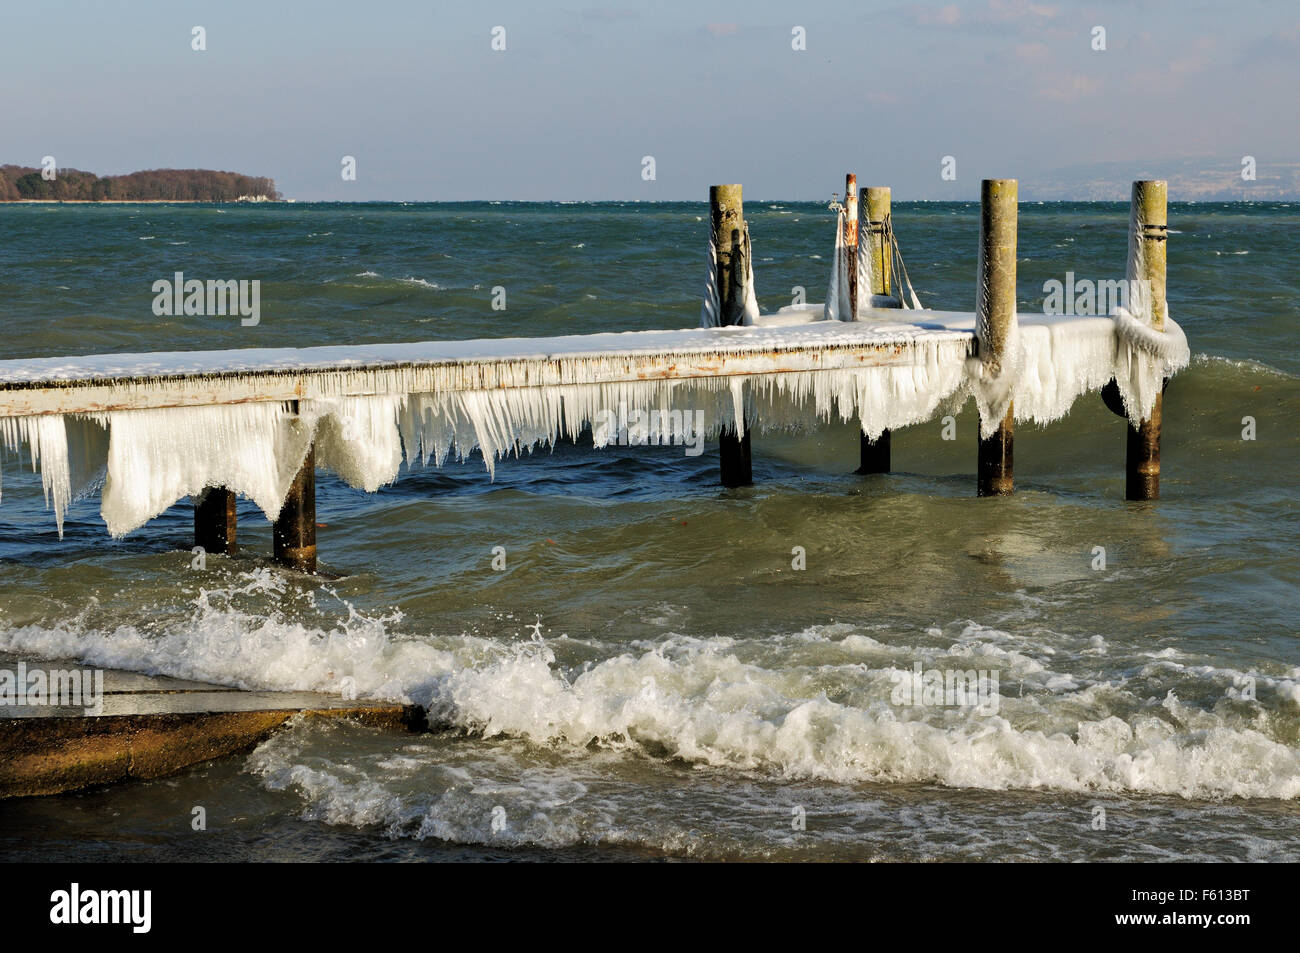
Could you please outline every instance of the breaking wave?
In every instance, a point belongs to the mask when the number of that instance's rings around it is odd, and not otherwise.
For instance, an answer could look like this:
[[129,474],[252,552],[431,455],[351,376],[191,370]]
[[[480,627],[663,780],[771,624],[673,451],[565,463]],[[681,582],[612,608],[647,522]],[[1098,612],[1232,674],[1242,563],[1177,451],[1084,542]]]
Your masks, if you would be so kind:
[[[761,777],[856,783],[928,783],[958,788],[1157,794],[1199,799],[1300,798],[1300,667],[1263,675],[1205,665],[1170,650],[1114,659],[1101,636],[1080,642],[1077,652],[1039,651],[1013,634],[966,620],[913,633],[838,624],[749,640],[676,634],[624,645],[579,643],[567,638],[528,638],[506,622],[500,635],[415,636],[401,631],[401,613],[365,614],[327,590],[295,591],[279,574],[260,570],[232,578],[229,588],[200,591],[188,619],[168,621],[151,630],[130,625],[97,628],[82,615],[65,622],[0,628],[0,649],[261,689],[339,691],[346,677],[364,697],[421,703],[434,723],[487,739],[508,739],[574,755],[591,748]],[[920,662],[927,669],[994,670],[1001,680],[997,710],[891,704],[895,674]],[[1065,664],[1069,656],[1089,658],[1086,667]],[[301,619],[292,603],[311,607]]]

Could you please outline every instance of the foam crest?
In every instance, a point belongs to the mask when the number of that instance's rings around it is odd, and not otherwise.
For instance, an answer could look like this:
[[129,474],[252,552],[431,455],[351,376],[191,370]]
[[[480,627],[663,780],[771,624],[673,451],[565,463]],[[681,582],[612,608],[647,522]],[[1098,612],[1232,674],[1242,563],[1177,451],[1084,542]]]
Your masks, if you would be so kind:
[[[361,695],[426,705],[433,720],[488,738],[516,739],[563,751],[633,751],[733,772],[843,782],[932,783],[956,787],[1177,795],[1189,798],[1295,798],[1300,796],[1300,752],[1293,745],[1298,706],[1294,671],[1263,680],[1258,702],[1227,692],[1233,673],[1153,662],[1158,669],[1135,680],[1123,671],[1097,679],[1054,668],[989,630],[969,626],[955,641],[907,632],[883,642],[880,632],[807,632],[737,643],[731,640],[672,636],[648,648],[604,647],[601,660],[577,669],[561,661],[562,643],[467,636],[415,639],[398,634],[400,615],[324,614],[321,625],[240,607],[240,597],[280,593],[284,580],[263,571],[222,590],[203,590],[190,617],[152,632],[129,626],[97,630],[79,619],[55,626],[22,626],[0,630],[0,648],[254,688],[339,691],[347,678]],[[928,667],[1001,671],[1002,694],[996,715],[971,708],[907,706],[890,702],[895,673],[918,661]]]

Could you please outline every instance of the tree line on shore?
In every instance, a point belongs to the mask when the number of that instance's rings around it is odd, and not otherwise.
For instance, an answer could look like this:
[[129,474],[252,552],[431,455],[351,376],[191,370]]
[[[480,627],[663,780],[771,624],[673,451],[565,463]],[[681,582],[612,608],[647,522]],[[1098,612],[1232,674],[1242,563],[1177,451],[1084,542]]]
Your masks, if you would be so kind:
[[215,202],[232,201],[246,197],[274,200],[281,198],[271,178],[249,176],[225,171],[168,169],[139,171],[123,175],[101,177],[91,173],[73,169],[57,169],[53,178],[46,178],[40,169],[4,164],[0,169],[0,201],[40,200],[197,201]]

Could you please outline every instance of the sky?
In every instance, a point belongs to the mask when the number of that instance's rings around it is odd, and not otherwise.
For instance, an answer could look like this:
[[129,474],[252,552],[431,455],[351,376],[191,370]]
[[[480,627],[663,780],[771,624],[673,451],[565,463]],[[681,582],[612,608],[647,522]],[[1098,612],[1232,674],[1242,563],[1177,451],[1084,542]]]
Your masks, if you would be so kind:
[[[62,166],[111,175],[149,168],[212,168],[273,177],[282,194],[300,200],[702,200],[710,184],[741,181],[748,195],[770,199],[825,199],[854,171],[862,184],[891,185],[896,199],[977,199],[981,177],[1018,177],[1023,198],[1064,198],[1088,181],[1102,191],[1144,177],[1186,177],[1186,191],[1205,181],[1300,195],[1300,4],[1291,0],[1056,2],[1045,0],[971,0],[967,2],[629,2],[598,0],[522,3],[355,0],[303,2],[155,0],[21,3],[6,0],[0,27],[0,162],[36,166],[49,154]],[[1240,178],[1245,156],[1255,159],[1257,180]],[[356,178],[343,179],[343,156],[355,157]],[[195,26],[205,33],[206,50],[192,49]]]

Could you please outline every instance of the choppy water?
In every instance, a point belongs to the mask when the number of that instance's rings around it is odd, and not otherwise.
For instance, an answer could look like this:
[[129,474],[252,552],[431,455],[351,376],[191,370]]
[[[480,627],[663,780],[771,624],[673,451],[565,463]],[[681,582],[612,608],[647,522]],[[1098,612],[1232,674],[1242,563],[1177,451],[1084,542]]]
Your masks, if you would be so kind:
[[[632,857],[903,859],[1300,859],[1300,570],[1296,509],[1300,209],[1285,205],[1171,205],[1168,300],[1197,357],[1166,393],[1163,500],[1153,505],[1123,502],[1123,424],[1089,395],[1057,426],[1018,431],[1014,498],[974,500],[975,414],[968,406],[949,442],[937,422],[895,433],[893,475],[857,478],[853,427],[755,442],[755,487],[721,491],[715,451],[692,459],[676,448],[562,448],[499,466],[492,484],[478,462],[413,472],[372,497],[318,477],[321,566],[343,576],[329,583],[265,570],[271,533],[259,511],[241,507],[241,556],[190,571],[191,509],[182,505],[120,542],[106,538],[95,500],[74,504],[60,542],[30,470],[6,459],[0,519],[0,649],[261,687],[334,689],[349,675],[363,694],[428,703],[443,730],[406,738],[346,725],[297,725],[244,758],[166,781],[0,807],[0,852],[24,854],[15,830],[52,829],[67,855],[195,858]],[[0,208],[0,357],[549,334],[694,325],[703,285],[704,206],[483,204]],[[1020,220],[1020,307],[1041,308],[1045,279],[1122,277],[1127,213],[1122,205],[1023,205]],[[822,300],[834,220],[819,205],[749,202],[757,288],[765,311],[789,302],[795,285]],[[894,222],[919,294],[927,306],[972,308],[977,206],[899,204]],[[262,280],[262,322],[153,316],[151,283],[180,269],[189,277]],[[893,705],[891,671],[923,668],[997,671],[999,710]],[[200,843],[187,827],[191,805],[207,805],[210,831]],[[506,547],[507,571],[491,570],[492,547]],[[507,288],[507,311],[490,309],[496,285]],[[806,548],[807,570],[791,569],[793,547]],[[1257,440],[1241,439],[1245,416],[1255,418]]]

